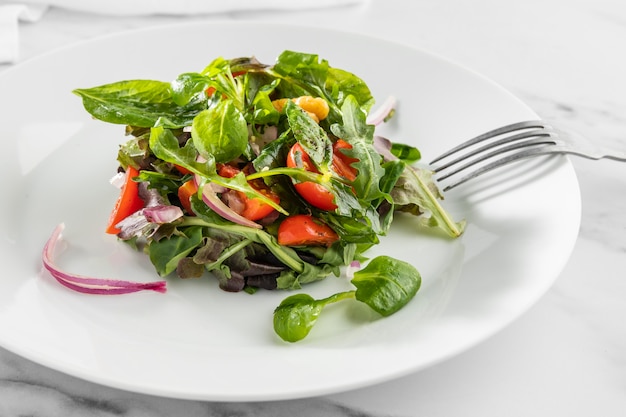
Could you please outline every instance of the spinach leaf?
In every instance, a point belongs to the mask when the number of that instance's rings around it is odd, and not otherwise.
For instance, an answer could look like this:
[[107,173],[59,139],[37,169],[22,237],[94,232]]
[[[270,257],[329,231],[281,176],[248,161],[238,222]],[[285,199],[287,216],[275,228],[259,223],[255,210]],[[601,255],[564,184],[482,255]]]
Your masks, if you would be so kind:
[[416,162],[421,159],[421,152],[415,147],[409,145],[393,142],[391,146],[390,152],[396,157],[408,163],[412,163]]
[[278,88],[285,97],[295,97],[303,95],[311,95],[324,98],[329,103],[330,111],[327,121],[331,124],[341,120],[341,107],[346,97],[350,95],[354,96],[361,107],[365,110],[369,110],[373,104],[374,100],[368,87],[364,81],[352,73],[336,68],[330,67],[326,60],[320,60],[319,55],[289,51],[285,51],[280,54],[270,71],[282,80]]
[[247,124],[243,115],[231,100],[222,100],[215,106],[201,112],[194,118],[191,133],[195,148],[199,151],[200,155],[206,159],[213,157],[216,162],[227,162],[237,158],[244,152],[248,144],[248,133]]
[[175,103],[180,106],[184,106],[194,100],[206,98],[204,93],[208,87],[210,82],[208,77],[204,75],[196,73],[182,73],[171,83],[172,93],[172,98]]
[[180,106],[173,101],[171,83],[151,80],[128,80],[86,89],[75,89],[73,92],[82,98],[84,107],[92,116],[105,122],[143,127],[150,127],[159,124],[172,128],[184,126],[190,124],[194,117],[207,104],[200,102],[193,102],[184,106]]
[[194,173],[207,177],[215,173],[215,160],[211,157],[207,158],[207,162],[199,162],[197,159],[198,153],[192,141],[187,141],[183,147],[180,147],[178,140],[171,130],[159,126],[151,129],[150,139],[149,141],[151,150],[157,158],[170,163],[178,165],[187,169]]

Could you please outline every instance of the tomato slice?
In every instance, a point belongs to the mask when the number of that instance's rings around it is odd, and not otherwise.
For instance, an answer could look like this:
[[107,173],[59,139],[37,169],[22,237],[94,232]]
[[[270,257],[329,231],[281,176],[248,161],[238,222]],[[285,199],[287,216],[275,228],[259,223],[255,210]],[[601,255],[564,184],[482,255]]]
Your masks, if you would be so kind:
[[139,197],[138,184],[132,179],[139,175],[139,171],[130,166],[126,169],[124,184],[123,184],[117,201],[111,213],[108,224],[105,232],[111,234],[116,234],[120,232],[120,229],[116,227],[116,224],[144,207],[144,201]]
[[329,226],[311,215],[300,214],[288,217],[279,224],[277,239],[279,244],[286,246],[295,246],[314,245],[329,246],[340,238],[337,233]]
[[192,216],[196,216],[191,207],[190,198],[198,192],[198,188],[197,185],[193,179],[189,180],[179,187],[178,192],[178,197],[183,207],[187,213]]
[[[275,209],[271,206],[258,198],[248,198],[245,193],[237,191],[237,196],[239,200],[243,202],[244,206],[243,210],[239,214],[249,220],[256,221],[261,219],[271,214]],[[260,180],[249,182],[249,183],[254,189],[260,192],[277,204],[280,204],[280,198],[268,187]],[[238,174],[241,170],[233,165],[227,164],[219,164],[217,168],[218,174],[219,175],[226,178],[231,178]]]

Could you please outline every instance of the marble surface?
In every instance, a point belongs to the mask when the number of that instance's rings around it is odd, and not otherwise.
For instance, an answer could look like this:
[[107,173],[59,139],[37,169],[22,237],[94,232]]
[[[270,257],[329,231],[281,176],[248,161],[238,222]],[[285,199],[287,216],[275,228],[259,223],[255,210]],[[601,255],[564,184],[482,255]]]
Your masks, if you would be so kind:
[[[581,185],[583,212],[579,238],[571,259],[552,288],[533,308],[507,328],[475,348],[445,362],[406,377],[364,389],[317,398],[263,403],[218,403],[159,398],[96,385],[38,365],[0,348],[0,416],[99,416],[395,416],[621,416],[626,414],[626,279],[626,164],[610,161],[572,159]],[[439,54],[487,76],[507,88],[545,118],[603,144],[626,149],[626,4],[617,0],[528,0],[521,2],[482,0],[467,2],[460,0],[434,1],[375,0],[356,6],[293,12],[244,12],[190,17],[150,16],[128,18],[88,14],[53,8],[39,22],[20,25],[20,61],[78,42],[119,31],[190,20],[231,20],[282,21],[322,27],[336,27],[405,43]],[[0,76],[10,66],[0,65]]]

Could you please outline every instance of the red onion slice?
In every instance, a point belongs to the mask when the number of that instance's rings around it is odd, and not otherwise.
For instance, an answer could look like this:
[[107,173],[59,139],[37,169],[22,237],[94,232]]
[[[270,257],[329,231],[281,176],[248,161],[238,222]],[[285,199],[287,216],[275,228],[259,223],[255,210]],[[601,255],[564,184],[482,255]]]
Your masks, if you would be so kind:
[[144,290],[150,290],[162,293],[166,292],[166,281],[162,281],[146,283],[138,283],[129,281],[87,277],[80,275],[65,272],[55,265],[54,260],[54,254],[57,243],[60,240],[61,234],[65,227],[62,222],[54,230],[44,247],[42,257],[42,261],[43,265],[59,283],[69,288],[78,292],[90,294],[109,295],[132,293]]
[[361,268],[361,264],[358,260],[354,260],[347,266],[346,271],[346,276],[349,280],[350,279],[354,278],[354,273],[360,270]]
[[[225,204],[219,197],[215,191],[221,188],[212,183],[208,183],[203,186],[202,191],[202,199],[205,204],[220,216],[225,219],[241,225],[258,229],[262,229],[261,225],[244,217],[237,213]],[[202,184],[202,180],[198,175],[194,175],[194,180],[199,188]]]
[[379,108],[369,114],[366,123],[372,125],[376,126],[384,122],[387,117],[392,113],[396,105],[396,100],[394,96],[390,96],[383,102]]
[[213,190],[210,184],[208,184],[203,187],[202,198],[205,204],[213,210],[220,216],[235,223],[252,228],[261,229],[261,225],[240,215],[234,211],[223,202]]

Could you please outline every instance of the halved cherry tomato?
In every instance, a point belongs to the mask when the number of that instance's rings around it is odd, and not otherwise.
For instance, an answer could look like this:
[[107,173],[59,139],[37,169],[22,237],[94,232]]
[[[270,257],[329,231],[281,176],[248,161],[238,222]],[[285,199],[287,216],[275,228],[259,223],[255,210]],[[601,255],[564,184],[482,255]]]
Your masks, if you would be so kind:
[[178,172],[179,170],[179,172],[184,175],[191,174],[191,171],[181,166],[174,164],[174,166]]
[[[295,189],[301,197],[305,199],[308,203],[317,208],[328,211],[334,210],[338,207],[334,202],[334,196],[330,191],[319,184],[312,182],[302,182],[294,184]],[[299,143],[295,143],[291,148],[288,154],[286,162],[287,167],[292,168],[302,168],[310,172],[319,173],[312,163],[309,156]]]
[[352,149],[352,145],[351,145],[342,139],[338,139],[333,145],[333,167],[338,174],[343,177],[350,181],[354,181],[356,179],[357,171],[351,164],[360,160],[346,155],[343,151],[343,149]]
[[[321,185],[313,182],[302,182],[294,184],[295,189],[308,203],[317,208],[328,211],[334,210],[338,207],[334,202],[334,195],[327,189]],[[340,139],[333,144],[333,160],[332,165],[336,173],[350,181],[354,181],[356,178],[357,170],[349,164],[359,160],[348,156],[343,153],[341,149],[350,149],[353,147],[348,143]],[[297,143],[292,146],[287,156],[286,165],[291,168],[299,167],[311,172],[319,173],[311,161],[309,156],[304,150],[300,144]]]
[[[254,221],[259,220],[269,215],[274,211],[273,207],[265,203],[258,198],[249,198],[244,192],[235,191],[239,200],[243,203],[244,207],[239,214],[248,219]],[[265,185],[262,180],[248,182],[256,190],[260,192],[277,204],[280,204],[280,199],[270,188]],[[227,178],[231,178],[237,175],[241,170],[233,165],[227,164],[219,164],[217,168],[218,175]]]
[[144,207],[144,201],[139,197],[138,188],[138,184],[132,179],[139,175],[139,171],[133,167],[129,166],[126,171],[124,184],[123,184],[117,201],[111,213],[108,224],[106,229],[106,233],[113,234],[118,234],[121,230],[115,226],[121,221]]
[[177,194],[182,206],[189,215],[196,216],[191,207],[190,198],[198,192],[198,188],[196,183],[193,179],[189,180],[179,187]]
[[340,238],[335,231],[326,224],[310,215],[300,214],[288,217],[279,225],[277,238],[279,244],[287,246],[316,245],[329,246]]

